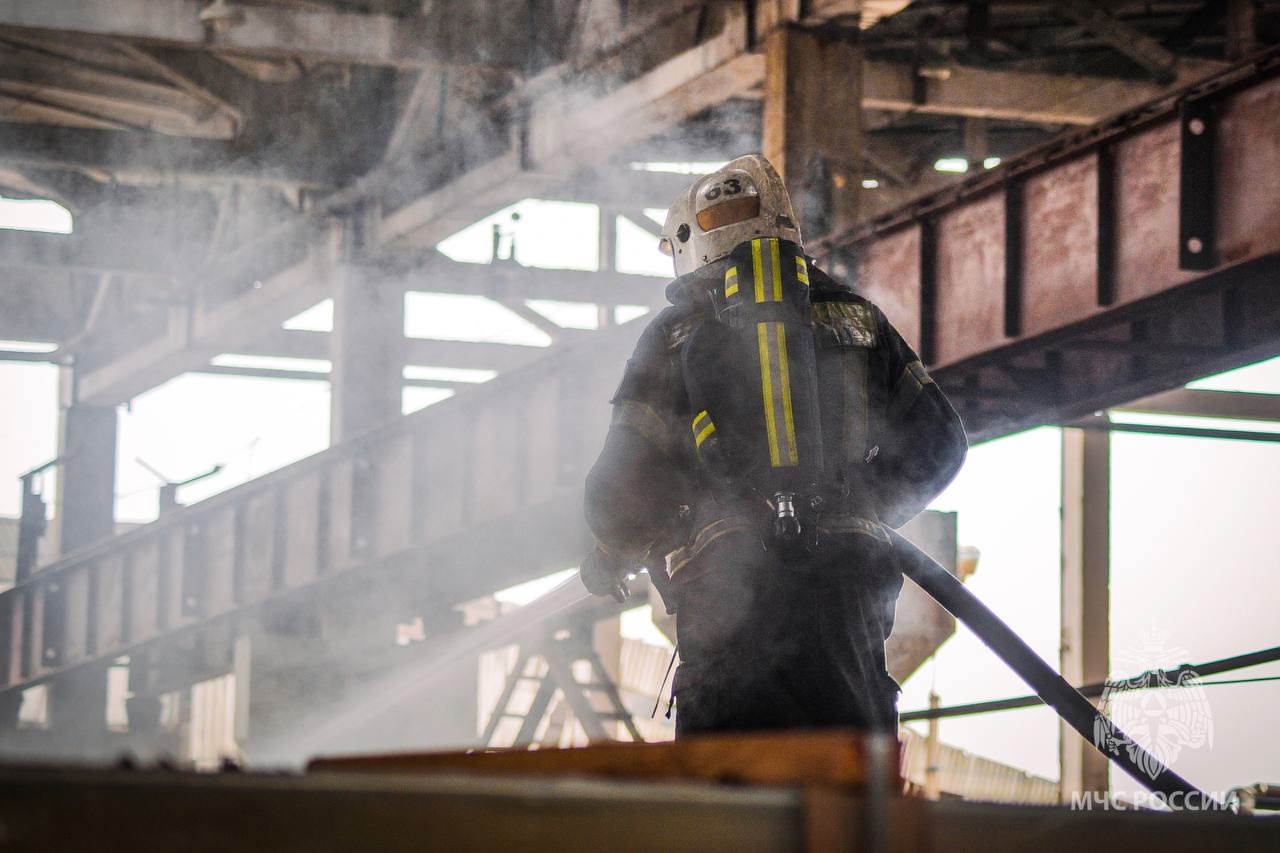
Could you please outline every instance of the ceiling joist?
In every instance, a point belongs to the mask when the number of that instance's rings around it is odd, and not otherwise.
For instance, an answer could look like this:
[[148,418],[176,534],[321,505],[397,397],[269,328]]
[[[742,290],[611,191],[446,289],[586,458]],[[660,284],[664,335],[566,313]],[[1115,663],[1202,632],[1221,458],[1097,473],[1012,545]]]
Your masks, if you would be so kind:
[[492,40],[476,38],[477,26],[499,29],[512,17],[499,15],[501,8],[497,3],[437,3],[429,14],[407,17],[268,5],[225,4],[229,15],[216,21],[202,21],[201,13],[209,4],[203,0],[113,0],[109,14],[104,14],[101,4],[87,0],[33,3],[25,0],[0,0],[0,26],[20,29],[76,33],[199,49],[279,56],[302,56],[330,62],[415,68],[449,65],[501,66],[510,62],[491,50]]

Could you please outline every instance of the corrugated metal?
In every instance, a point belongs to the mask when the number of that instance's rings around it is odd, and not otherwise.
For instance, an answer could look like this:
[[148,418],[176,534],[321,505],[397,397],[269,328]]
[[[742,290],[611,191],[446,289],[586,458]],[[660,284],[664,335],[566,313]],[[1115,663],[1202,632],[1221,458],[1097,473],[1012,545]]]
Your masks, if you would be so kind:
[[[946,744],[940,744],[938,769],[942,794],[974,801],[1025,804],[1057,804],[1059,797],[1058,783]],[[925,788],[928,764],[926,738],[909,729],[899,731],[903,746],[902,774],[910,785],[921,789]]]

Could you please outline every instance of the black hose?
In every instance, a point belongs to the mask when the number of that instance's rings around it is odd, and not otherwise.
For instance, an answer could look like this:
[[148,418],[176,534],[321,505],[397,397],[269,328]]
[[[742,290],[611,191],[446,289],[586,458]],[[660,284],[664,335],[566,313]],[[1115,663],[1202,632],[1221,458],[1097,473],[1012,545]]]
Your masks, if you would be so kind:
[[1146,788],[1163,796],[1171,808],[1180,808],[1189,802],[1203,804],[1211,802],[1207,796],[1144,750],[1138,743],[1124,733],[1041,658],[952,574],[896,531],[886,528],[890,532],[902,572],[970,629],[1068,724],[1086,740]]

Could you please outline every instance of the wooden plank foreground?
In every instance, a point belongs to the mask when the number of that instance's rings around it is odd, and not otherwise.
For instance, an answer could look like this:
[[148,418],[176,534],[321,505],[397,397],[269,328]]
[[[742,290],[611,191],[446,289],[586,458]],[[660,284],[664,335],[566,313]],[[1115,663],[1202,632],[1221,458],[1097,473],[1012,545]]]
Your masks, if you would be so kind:
[[[530,776],[586,776],[636,780],[676,780],[765,785],[810,786],[862,789],[869,779],[868,735],[846,730],[814,732],[722,735],[689,738],[667,743],[609,743],[580,748],[475,752],[415,753],[322,757],[309,762],[308,772],[377,773],[425,773],[459,771]],[[887,784],[900,791],[896,744],[890,748],[893,759],[887,761]]]

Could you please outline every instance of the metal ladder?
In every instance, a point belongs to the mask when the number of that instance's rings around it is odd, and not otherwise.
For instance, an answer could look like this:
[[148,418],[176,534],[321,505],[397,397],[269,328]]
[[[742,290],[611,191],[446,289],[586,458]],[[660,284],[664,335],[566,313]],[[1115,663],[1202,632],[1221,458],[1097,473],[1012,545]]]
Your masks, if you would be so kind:
[[[615,685],[606,672],[603,663],[591,645],[588,632],[574,631],[565,638],[550,637],[536,647],[522,646],[516,663],[508,676],[501,695],[481,737],[483,746],[494,747],[494,738],[502,720],[521,719],[520,728],[511,747],[526,748],[533,744],[537,730],[558,692],[592,742],[616,740],[605,728],[607,722],[620,722],[632,741],[639,742],[643,740]],[[512,701],[521,683],[535,682],[539,685],[527,710],[520,712],[512,708]],[[561,707],[556,707],[548,732],[540,740],[540,745],[551,745],[552,737],[558,743],[558,733],[564,722]],[[574,675],[574,663],[586,661],[590,670],[590,680],[581,683]],[[609,708],[603,711],[596,708],[592,701],[591,694],[604,695]],[[536,664],[540,658],[547,668],[535,667],[533,676],[526,674],[531,662]]]

